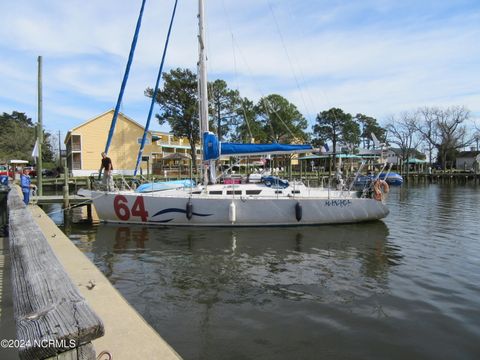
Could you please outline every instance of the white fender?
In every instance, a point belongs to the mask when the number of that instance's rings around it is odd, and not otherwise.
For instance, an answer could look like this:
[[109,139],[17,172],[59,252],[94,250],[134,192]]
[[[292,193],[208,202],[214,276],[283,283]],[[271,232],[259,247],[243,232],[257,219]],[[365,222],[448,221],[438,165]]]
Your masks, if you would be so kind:
[[231,202],[229,206],[229,220],[232,224],[233,223],[236,221],[236,207],[234,203],[235,202]]

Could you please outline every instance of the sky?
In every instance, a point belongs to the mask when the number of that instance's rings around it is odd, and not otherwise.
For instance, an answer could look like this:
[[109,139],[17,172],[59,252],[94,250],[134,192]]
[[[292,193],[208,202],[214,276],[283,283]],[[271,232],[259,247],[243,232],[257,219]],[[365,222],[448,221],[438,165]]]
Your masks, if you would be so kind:
[[[208,80],[224,79],[231,88],[254,101],[269,94],[279,94],[292,101],[313,126],[316,114],[332,107],[338,107],[353,115],[360,113],[377,118],[381,125],[391,116],[425,106],[465,106],[472,112],[472,122],[480,118],[480,3],[476,0],[241,0],[206,0]],[[36,122],[38,118],[37,103],[37,56],[43,56],[43,123],[46,130],[56,134],[60,131],[63,138],[68,130],[115,107],[140,7],[141,0],[18,0],[0,2],[0,112],[23,111]],[[146,88],[154,86],[162,54],[174,0],[147,0],[146,7],[134,60],[121,108],[123,113],[142,124],[146,121],[151,100],[143,95]],[[196,71],[197,56],[197,0],[180,0],[163,71],[179,67]],[[154,119],[151,129],[169,131],[168,127],[158,125]]]

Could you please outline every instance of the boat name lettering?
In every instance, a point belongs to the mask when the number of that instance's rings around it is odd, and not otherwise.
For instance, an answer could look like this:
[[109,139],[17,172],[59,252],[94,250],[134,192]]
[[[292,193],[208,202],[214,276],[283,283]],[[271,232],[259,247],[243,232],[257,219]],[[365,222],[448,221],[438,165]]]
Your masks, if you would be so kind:
[[351,205],[351,200],[326,200],[325,202],[325,206],[342,207],[346,207]]
[[137,196],[130,210],[128,205],[128,201],[126,197],[122,195],[116,195],[113,202],[114,210],[116,215],[119,220],[125,221],[129,220],[130,216],[140,217],[142,221],[147,221],[148,213],[145,209],[144,201],[143,196]]

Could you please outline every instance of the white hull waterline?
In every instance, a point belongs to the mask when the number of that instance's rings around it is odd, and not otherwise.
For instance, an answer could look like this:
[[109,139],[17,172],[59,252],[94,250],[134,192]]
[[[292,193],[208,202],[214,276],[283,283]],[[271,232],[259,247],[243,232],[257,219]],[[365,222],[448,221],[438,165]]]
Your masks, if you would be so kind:
[[205,188],[170,190],[149,194],[142,194],[126,191],[114,192],[92,191],[92,199],[99,217],[102,221],[118,223],[136,223],[154,225],[185,226],[289,226],[346,223],[352,223],[382,219],[390,212],[383,202],[368,198],[358,198],[354,192],[331,191],[323,189],[308,188],[303,185],[291,186],[281,189],[277,189],[260,184],[225,185],[219,184]]

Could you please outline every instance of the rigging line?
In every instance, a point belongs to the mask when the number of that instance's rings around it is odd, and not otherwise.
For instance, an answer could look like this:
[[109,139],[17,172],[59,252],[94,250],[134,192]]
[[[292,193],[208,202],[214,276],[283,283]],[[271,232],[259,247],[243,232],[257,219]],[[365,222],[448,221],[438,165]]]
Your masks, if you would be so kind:
[[176,11],[178,0],[175,0],[174,8],[173,9],[168,30],[165,44],[162,56],[162,58],[157,77],[154,91],[153,93],[147,120],[143,135],[141,144],[138,155],[134,172],[134,176],[138,175],[137,174],[138,168],[142,155],[144,149],[145,143],[146,138],[149,127],[152,114],[158,90],[158,88],[162,73],[169,41],[172,27]]
[[[263,99],[263,103],[268,103],[265,93],[261,88],[258,83],[252,75],[253,73],[241,49],[238,45],[234,38],[234,43],[237,47],[239,51],[240,55],[246,66],[250,77],[255,84],[257,88],[257,90],[260,94]],[[276,114],[276,115],[293,137],[294,139],[298,139],[289,128],[285,123],[278,112],[270,106],[272,108],[272,112]],[[268,109],[266,105],[265,108],[268,113]]]
[[287,48],[281,31],[276,17],[271,4],[269,0],[267,0],[268,5],[278,33],[284,50],[292,72],[296,84],[300,94],[300,96],[307,112],[310,113],[309,109],[307,105],[303,96],[303,92],[301,88],[297,77]]
[[[233,56],[234,68],[235,79],[237,91],[239,91],[239,87],[238,76],[236,56],[233,31],[231,26],[231,22],[230,15],[226,8],[225,4],[225,0],[222,0],[223,9],[225,14],[225,18],[227,19],[227,23],[229,30],[231,38],[232,44],[232,52]],[[250,142],[252,141],[253,137],[253,136],[247,115],[244,102],[242,98],[241,100],[241,107],[243,112],[245,123],[246,123],[248,132],[250,136]]]
[[[237,47],[239,51],[240,55],[246,66],[250,77],[252,79],[256,86],[258,91],[263,99],[263,103],[268,103],[265,93],[261,88],[258,83],[252,75],[253,73],[242,51],[237,42],[236,42],[234,37],[232,37],[233,41],[233,45]],[[278,112],[270,105],[270,107],[272,111],[278,118],[282,123],[290,134],[291,134],[294,139],[298,140],[298,139],[293,133],[283,120]],[[265,108],[268,114],[268,108],[266,105]]]
[[[333,107],[328,95],[322,87],[320,90],[324,97],[329,108],[333,108]],[[338,122],[338,119],[335,111],[333,111],[334,120]],[[307,57],[307,61],[309,61],[312,66],[314,65],[312,61],[311,57]],[[291,11],[289,11],[290,16],[294,17],[294,12],[292,8],[291,7]],[[315,116],[314,121],[314,125],[316,124],[317,120],[317,115],[320,113],[316,113],[318,114],[313,116]],[[314,102],[307,91],[307,95],[308,95],[313,106]],[[304,38],[306,37],[305,33],[301,27],[302,34]],[[303,73],[299,67],[300,73],[303,79],[304,79]]]
[[[287,3],[290,7],[288,13],[290,16],[291,20],[293,24],[300,23],[294,12],[293,3],[291,2],[287,2]],[[306,94],[309,105],[314,109],[315,109],[315,105],[313,99],[313,98],[310,93],[311,92],[306,91]],[[303,84],[307,84],[306,78],[303,71],[301,66],[298,66],[298,70]],[[300,30],[302,39],[306,39],[307,38],[307,34],[304,27],[302,26],[301,26],[297,28]],[[315,68],[314,64],[313,64],[311,56],[307,56],[306,59],[308,61],[312,68]],[[294,57],[297,61],[298,64],[298,57]]]
[[[92,201],[100,197],[105,195],[106,194],[102,193],[93,198],[89,199],[86,199],[85,201],[75,204],[73,204],[69,206],[66,208],[62,208],[59,210],[55,210],[50,212],[45,215],[49,216],[55,214],[60,213],[66,210],[70,210],[74,208],[81,207],[79,206],[84,205],[90,203],[94,202]],[[35,200],[34,196],[33,199],[34,200]]]
[[105,149],[105,153],[108,153],[109,147],[110,147],[114,132],[119,111],[122,101],[125,88],[127,83],[131,65],[133,58],[138,38],[138,36],[141,25],[145,4],[146,0],[142,0],[141,10],[138,17],[135,31],[134,36],[132,41],[129,55],[125,71],[117,101],[109,132]]
[[[271,110],[285,127],[292,136],[294,140],[299,140],[297,136],[295,135],[284,121],[276,109],[274,109],[270,102],[265,98],[264,97],[265,107],[265,108],[268,114],[268,108],[269,106]],[[270,120],[270,126],[272,130],[272,132],[274,132],[273,127]]]
[[[266,99],[265,91],[261,89],[260,85],[259,84],[255,79],[253,75],[252,76],[253,72],[246,58],[238,44],[235,39],[236,38],[233,38],[233,42],[235,46],[236,46],[243,61],[246,67],[250,78],[256,86],[257,90],[260,94],[261,96],[264,100],[264,102],[269,102]],[[281,118],[280,113],[279,115],[277,111],[272,108],[273,111],[284,125],[286,128],[292,135],[294,139],[298,139],[283,121]],[[266,108],[266,109],[268,113],[268,109]]]

